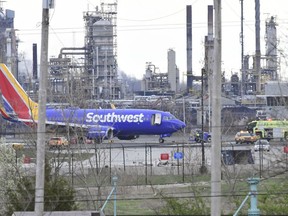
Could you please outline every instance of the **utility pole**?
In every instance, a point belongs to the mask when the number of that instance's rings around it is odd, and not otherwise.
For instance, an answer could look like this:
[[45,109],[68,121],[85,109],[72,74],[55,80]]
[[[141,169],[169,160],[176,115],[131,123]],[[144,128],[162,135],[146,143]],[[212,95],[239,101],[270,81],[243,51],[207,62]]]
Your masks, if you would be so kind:
[[39,105],[37,131],[37,145],[36,168],[36,175],[35,198],[35,212],[37,216],[42,216],[44,211],[44,191],[45,169],[45,136],[46,128],[45,124],[46,118],[46,107],[47,93],[46,91],[47,87],[48,59],[48,46],[49,24],[49,6],[52,1],[47,0],[43,0],[42,19],[41,47],[40,66],[40,71],[39,94]]
[[204,139],[204,102],[203,104],[204,96],[204,74],[206,79],[207,75],[206,77],[206,72],[204,68],[202,68],[201,73],[201,122],[202,126],[201,131],[202,129],[201,141],[202,157],[202,161],[200,169],[200,173],[203,174],[208,172],[207,168],[205,164],[205,156]]
[[241,83],[241,96],[242,98],[245,93],[246,87],[246,78],[245,80],[246,75],[246,71],[244,71],[244,27],[243,29],[244,21],[244,17],[243,12],[244,14],[243,4],[243,0],[240,0],[241,4],[241,31],[240,36],[241,52]]
[[221,47],[221,43],[222,38],[221,33],[221,0],[214,0],[215,20],[215,27],[214,50],[214,60],[212,89],[212,134],[211,157],[211,216],[221,216],[221,106],[221,85],[222,87],[221,78],[221,56],[222,52]]
[[261,64],[260,66],[261,61],[261,57],[260,40],[260,0],[255,0],[255,37],[256,41],[255,60],[255,67],[256,85],[256,94],[259,94],[261,91]]

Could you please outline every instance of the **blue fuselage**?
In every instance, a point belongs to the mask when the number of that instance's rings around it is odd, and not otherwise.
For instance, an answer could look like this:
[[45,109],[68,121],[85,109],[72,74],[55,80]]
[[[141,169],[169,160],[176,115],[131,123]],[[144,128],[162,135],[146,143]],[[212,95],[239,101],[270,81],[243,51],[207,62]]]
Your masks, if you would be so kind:
[[113,128],[114,134],[123,136],[130,135],[154,135],[171,134],[185,127],[185,123],[177,119],[170,113],[157,110],[135,109],[47,109],[47,120],[52,122],[65,124],[73,124],[78,127],[91,128],[100,126],[103,127],[109,127]]

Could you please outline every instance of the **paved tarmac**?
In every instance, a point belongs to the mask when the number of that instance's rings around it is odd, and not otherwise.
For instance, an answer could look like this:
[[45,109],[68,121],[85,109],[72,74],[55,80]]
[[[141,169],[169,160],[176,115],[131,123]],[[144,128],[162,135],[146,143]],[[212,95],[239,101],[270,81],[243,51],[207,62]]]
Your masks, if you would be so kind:
[[[146,164],[152,166],[163,165],[163,163],[167,165],[174,165],[180,162],[184,159],[185,162],[194,161],[192,163],[201,164],[202,160],[202,145],[189,140],[189,136],[174,136],[166,138],[165,143],[161,144],[158,142],[159,136],[141,136],[139,139],[126,141],[115,139],[114,138],[112,143],[106,140],[103,144],[72,145],[70,150],[74,153],[87,152],[93,153],[97,152],[98,165],[105,167],[106,166],[110,167],[119,166],[142,166]],[[233,136],[226,136],[223,142],[222,150],[245,150],[251,151],[255,164],[274,164],[283,159],[287,161],[287,155],[282,148],[284,148],[283,143],[277,142],[271,142],[271,152],[254,152],[254,145],[236,145],[233,140]],[[211,143],[204,143],[204,154],[206,165],[211,166]],[[22,143],[24,140],[9,137],[5,139],[5,143]],[[82,162],[88,166],[94,166],[96,163],[96,157],[94,156],[86,161]],[[169,156],[168,160],[163,160],[163,157],[166,157]],[[63,154],[69,150],[61,150]]]

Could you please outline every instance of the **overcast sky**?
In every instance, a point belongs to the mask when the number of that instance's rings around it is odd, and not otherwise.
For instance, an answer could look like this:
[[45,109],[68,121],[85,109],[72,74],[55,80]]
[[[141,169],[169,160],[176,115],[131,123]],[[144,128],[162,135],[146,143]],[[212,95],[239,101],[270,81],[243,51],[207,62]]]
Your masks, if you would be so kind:
[[[186,5],[192,5],[192,27],[193,41],[192,45],[193,73],[198,76],[203,66],[204,52],[204,38],[207,33],[207,5],[213,5],[213,0],[118,0],[117,28],[118,32],[118,63],[119,69],[132,76],[142,78],[145,71],[145,62],[152,62],[162,73],[167,72],[167,51],[172,48],[176,51],[176,62],[181,74],[185,74],[186,68]],[[55,8],[50,10],[49,57],[57,56],[62,47],[84,47],[84,27],[83,12],[88,10],[93,11],[96,6],[100,6],[101,0],[55,0]],[[17,34],[21,41],[18,52],[23,53],[29,69],[32,57],[32,43],[38,43],[38,55],[40,52],[42,8],[42,0],[7,0],[1,5],[6,9],[15,10],[15,29],[18,29]],[[222,69],[226,71],[226,76],[230,76],[232,72],[239,72],[241,65],[240,25],[241,15],[240,0],[222,0]],[[276,16],[277,28],[280,49],[287,50],[288,20],[288,0],[260,0],[261,38],[261,53],[265,54],[265,21],[272,16]],[[255,54],[255,0],[244,0],[244,54]]]

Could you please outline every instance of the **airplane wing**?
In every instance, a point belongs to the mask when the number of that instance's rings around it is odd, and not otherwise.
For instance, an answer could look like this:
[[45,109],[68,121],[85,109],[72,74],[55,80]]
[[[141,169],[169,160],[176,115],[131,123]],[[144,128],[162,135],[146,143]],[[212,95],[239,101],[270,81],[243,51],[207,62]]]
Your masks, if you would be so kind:
[[65,130],[64,128],[68,128],[67,127],[76,129],[74,130],[84,132],[83,136],[86,136],[86,138],[91,139],[101,140],[104,139],[112,139],[114,136],[115,132],[115,128],[111,127],[112,126],[107,126],[99,124],[95,125],[88,125],[84,123],[80,124],[81,123],[66,122],[60,121],[62,122],[50,121],[46,121],[46,126],[51,128],[56,127],[57,129],[62,128]]

